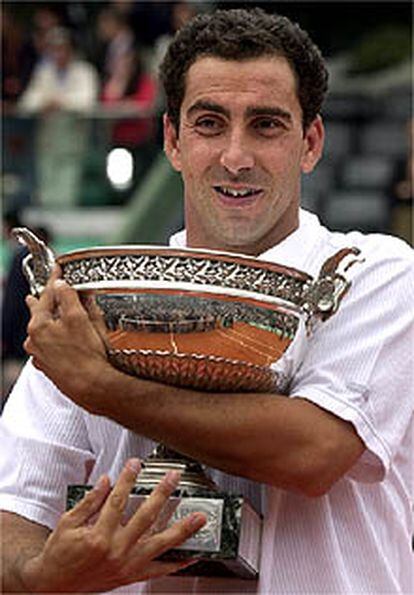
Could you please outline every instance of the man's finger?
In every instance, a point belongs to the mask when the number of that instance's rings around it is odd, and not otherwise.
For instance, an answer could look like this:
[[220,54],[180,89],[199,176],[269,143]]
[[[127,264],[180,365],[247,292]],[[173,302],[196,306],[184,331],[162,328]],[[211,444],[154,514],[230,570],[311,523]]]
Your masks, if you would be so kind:
[[42,331],[46,325],[54,320],[54,309],[45,305],[45,302],[41,302],[32,296],[26,296],[26,303],[30,311],[30,320],[27,327],[28,337],[24,346],[26,350],[30,355],[34,352],[31,349],[32,345],[30,340],[37,336],[39,331]]
[[37,303],[38,303],[38,299],[33,296],[33,295],[30,294],[26,296],[25,300],[26,304],[30,311],[32,311],[32,308],[35,308]]
[[61,277],[61,270],[58,264],[53,269],[46,285],[40,296],[37,301],[38,306],[53,312],[55,308],[55,296],[53,287],[56,280]]
[[180,472],[174,470],[167,473],[150,495],[141,505],[130,519],[124,529],[123,535],[124,545],[128,548],[140,538],[155,522],[170,496],[178,486],[181,476]]
[[62,271],[60,266],[56,263],[53,268],[50,276],[48,281],[48,285],[53,285],[55,281],[56,280],[62,277]]
[[140,469],[140,461],[137,459],[130,459],[126,464],[105,503],[100,514],[95,527],[97,531],[101,531],[107,535],[111,535],[121,523],[122,518],[128,499],[128,497],[135,483],[137,475]]
[[74,304],[79,304],[80,308],[84,309],[83,308],[78,297],[77,291],[72,287],[68,283],[62,279],[58,279],[53,283],[52,287],[56,295],[56,298],[59,304],[63,307],[70,307]]
[[48,310],[44,310],[42,309],[38,310],[34,308],[31,311],[31,317],[27,327],[27,334],[33,336],[34,332],[45,326],[46,323],[53,322],[55,318],[52,313]]
[[160,556],[165,552],[182,544],[206,524],[207,520],[206,515],[202,513],[195,512],[175,523],[170,527],[146,540],[145,542],[137,543],[136,548],[138,553],[150,560]]
[[25,301],[28,308],[30,312],[32,318],[35,316],[40,316],[40,318],[49,319],[47,320],[53,319],[53,309],[54,299],[50,292],[48,292],[48,300],[42,302],[37,298],[31,295],[26,296]]
[[83,299],[82,304],[88,314],[89,318],[95,329],[108,349],[109,347],[107,336],[107,329],[103,312],[102,311],[96,302],[94,295],[88,295]]
[[25,302],[30,312],[31,316],[33,316],[36,312],[38,308],[39,299],[31,295],[27,295],[25,299]]
[[108,476],[102,475],[92,490],[87,493],[72,509],[64,514],[61,519],[61,523],[74,528],[84,525],[89,519],[99,511],[110,491],[110,482]]
[[54,283],[52,287],[53,288],[55,301],[59,311],[59,315],[62,320],[69,323],[79,317],[83,320],[87,314],[80,301],[76,290],[74,289],[62,279],[57,279]]

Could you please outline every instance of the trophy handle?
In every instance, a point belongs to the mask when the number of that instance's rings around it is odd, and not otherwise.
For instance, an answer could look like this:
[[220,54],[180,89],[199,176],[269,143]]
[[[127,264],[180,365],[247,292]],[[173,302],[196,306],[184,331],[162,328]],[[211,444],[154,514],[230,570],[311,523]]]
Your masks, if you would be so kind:
[[21,244],[27,247],[30,253],[23,259],[22,265],[23,271],[29,283],[31,293],[38,298],[43,290],[47,282],[56,263],[55,255],[51,249],[37,236],[30,230],[24,227],[12,228],[12,234],[17,240]]
[[345,274],[353,264],[364,262],[353,257],[360,255],[360,250],[355,247],[342,249],[325,261],[316,280],[310,283],[304,294],[302,309],[309,315],[307,326],[312,327],[314,321],[317,319],[324,321],[333,315],[338,309],[341,301],[351,286],[351,282],[346,278]]

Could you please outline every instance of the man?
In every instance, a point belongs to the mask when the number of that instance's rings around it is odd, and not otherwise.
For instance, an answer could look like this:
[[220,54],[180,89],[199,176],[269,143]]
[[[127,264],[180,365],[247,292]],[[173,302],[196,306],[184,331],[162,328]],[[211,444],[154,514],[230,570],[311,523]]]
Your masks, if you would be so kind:
[[[317,274],[321,264],[341,247],[357,245],[365,261],[352,269],[352,287],[335,316],[316,332],[287,395],[265,394],[205,394],[158,384],[125,375],[109,366],[102,343],[73,291],[55,275],[40,300],[28,299],[32,316],[26,348],[33,357],[9,401],[3,425],[11,448],[20,449],[8,474],[2,470],[3,508],[14,543],[7,546],[12,560],[20,536],[35,522],[53,529],[63,508],[55,485],[79,480],[86,474],[91,482],[109,467],[114,478],[124,458],[134,452],[141,456],[149,450],[141,436],[160,441],[211,466],[221,487],[263,499],[264,522],[259,583],[229,579],[181,579],[170,577],[147,588],[164,592],[352,593],[411,592],[411,579],[410,426],[413,416],[411,347],[413,272],[413,253],[404,243],[390,237],[332,233],[321,226],[316,217],[299,210],[301,174],[311,172],[322,154],[324,132],[320,111],[326,88],[326,71],[319,53],[306,34],[283,17],[267,15],[261,11],[228,10],[194,18],[175,38],[162,65],[162,77],[166,91],[165,150],[174,168],[181,172],[184,183],[186,230],[173,238],[171,244],[243,252]],[[42,551],[46,531],[33,537],[35,577],[51,565]],[[46,479],[42,473],[42,498],[32,486],[44,468],[50,469]],[[28,453],[31,444],[41,458],[36,464]],[[15,572],[24,572],[24,564],[16,562]],[[18,415],[22,431],[12,427]],[[24,478],[26,493],[17,492]],[[61,318],[52,318],[55,305]]]
[[97,74],[92,65],[77,56],[69,31],[61,27],[57,27],[50,30],[45,38],[45,54],[34,69],[32,77],[18,104],[18,111],[38,117],[38,130],[36,138],[39,195],[38,199],[45,207],[52,208],[70,207],[77,202],[82,170],[82,161],[87,148],[89,124],[80,114],[86,114],[95,107],[98,99],[99,82]]

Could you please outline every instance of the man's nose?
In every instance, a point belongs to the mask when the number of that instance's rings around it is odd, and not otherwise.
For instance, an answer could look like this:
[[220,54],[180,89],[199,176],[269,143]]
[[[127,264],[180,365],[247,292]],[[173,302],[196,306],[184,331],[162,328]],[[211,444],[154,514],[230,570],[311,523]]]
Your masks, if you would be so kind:
[[237,174],[241,171],[251,169],[254,165],[254,158],[252,150],[249,146],[248,141],[240,132],[236,131],[226,138],[226,144],[221,153],[220,160],[220,165],[226,169],[230,174]]

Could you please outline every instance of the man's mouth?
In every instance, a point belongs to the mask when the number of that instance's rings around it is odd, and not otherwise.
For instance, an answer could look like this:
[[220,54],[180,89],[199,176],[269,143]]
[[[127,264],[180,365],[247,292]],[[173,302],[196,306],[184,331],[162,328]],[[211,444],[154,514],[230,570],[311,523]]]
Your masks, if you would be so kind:
[[251,199],[256,197],[263,192],[261,188],[253,188],[249,187],[237,188],[229,186],[221,185],[214,185],[213,188],[217,194],[221,197],[229,200],[235,200],[246,201],[246,199]]

